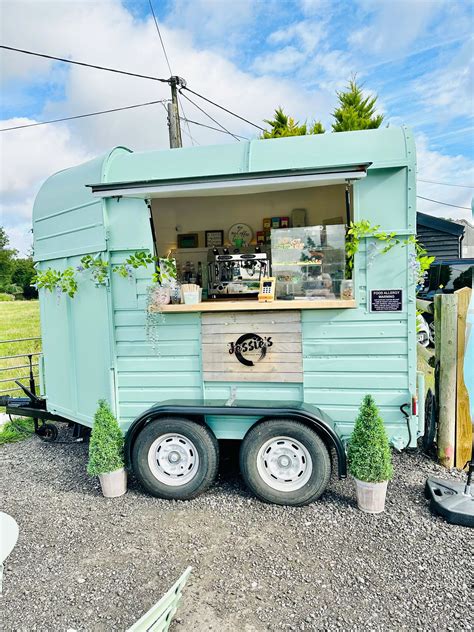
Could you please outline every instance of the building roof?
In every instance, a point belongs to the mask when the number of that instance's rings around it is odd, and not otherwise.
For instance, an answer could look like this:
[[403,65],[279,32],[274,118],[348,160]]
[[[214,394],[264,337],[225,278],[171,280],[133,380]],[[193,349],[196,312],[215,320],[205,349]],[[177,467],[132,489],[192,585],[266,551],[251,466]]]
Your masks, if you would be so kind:
[[459,236],[464,233],[464,227],[454,222],[419,212],[417,212],[417,224],[424,227],[453,235]]

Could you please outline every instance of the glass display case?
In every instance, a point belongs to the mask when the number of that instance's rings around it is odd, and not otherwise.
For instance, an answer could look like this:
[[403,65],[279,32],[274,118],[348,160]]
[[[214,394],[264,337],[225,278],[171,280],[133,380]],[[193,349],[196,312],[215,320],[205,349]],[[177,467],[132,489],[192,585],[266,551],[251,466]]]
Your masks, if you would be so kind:
[[276,296],[280,299],[336,299],[341,298],[341,283],[344,278],[345,266],[345,225],[336,225],[303,227],[284,229],[275,229],[271,231],[271,259],[272,275],[276,277]]

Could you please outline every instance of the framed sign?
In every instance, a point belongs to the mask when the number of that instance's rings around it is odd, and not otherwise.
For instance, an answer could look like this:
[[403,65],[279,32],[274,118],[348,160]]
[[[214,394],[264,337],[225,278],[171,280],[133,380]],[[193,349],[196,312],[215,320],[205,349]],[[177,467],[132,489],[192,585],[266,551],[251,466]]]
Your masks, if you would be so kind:
[[205,246],[209,248],[218,247],[223,246],[224,242],[224,230],[210,230],[205,232]]
[[371,290],[370,295],[370,312],[401,312],[403,308],[403,293],[401,289],[388,290],[382,290]]
[[198,233],[192,233],[190,234],[177,234],[177,248],[198,248]]
[[229,242],[234,245],[238,247],[249,245],[253,237],[253,231],[251,227],[246,224],[242,223],[237,223],[230,227],[228,234]]

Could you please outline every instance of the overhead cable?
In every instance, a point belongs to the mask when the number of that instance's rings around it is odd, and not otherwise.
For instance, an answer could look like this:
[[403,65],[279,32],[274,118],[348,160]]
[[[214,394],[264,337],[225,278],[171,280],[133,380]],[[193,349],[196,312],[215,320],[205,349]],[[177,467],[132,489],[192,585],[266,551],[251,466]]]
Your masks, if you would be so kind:
[[156,81],[164,83],[169,83],[169,79],[166,79],[117,69],[78,61],[49,55],[12,47],[3,45],[0,45],[0,49],[8,50],[39,57],[76,65],[95,69],[120,74],[145,79]]
[[432,199],[417,195],[416,197],[425,200],[435,203],[443,205],[466,210],[471,210],[471,208],[452,204]]
[[449,186],[463,188],[474,189],[474,186],[468,185],[464,185],[452,183],[440,182],[422,179],[417,177],[417,181],[425,183],[427,183],[445,186]]
[[84,114],[50,120],[15,126],[0,129],[0,132],[29,128],[42,125],[61,122],[78,119],[100,115],[120,111],[158,104],[167,102],[170,99],[164,99],[117,108],[116,108]]
[[[186,118],[182,117],[182,118],[185,122],[199,126],[216,131],[222,133],[227,134],[229,133],[221,129],[199,122]],[[245,140],[249,140],[248,138],[240,135],[235,134],[235,136],[237,136],[241,139]]]
[[237,140],[240,142],[240,138],[238,136],[231,132],[205,111],[185,94],[180,90],[180,94],[189,101],[199,110],[206,116],[215,123],[226,132],[232,136]]
[[221,105],[211,100],[196,92],[186,86],[181,89],[186,90],[192,93],[200,98],[217,107],[223,110],[237,118],[253,126],[262,131],[266,131],[264,128],[256,124],[241,116]]

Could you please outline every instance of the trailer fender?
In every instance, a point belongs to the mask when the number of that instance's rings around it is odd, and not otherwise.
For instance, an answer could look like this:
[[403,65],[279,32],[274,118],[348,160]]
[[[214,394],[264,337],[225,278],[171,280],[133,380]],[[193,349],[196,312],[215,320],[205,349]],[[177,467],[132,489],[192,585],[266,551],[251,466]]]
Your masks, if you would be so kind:
[[161,417],[179,416],[193,420],[197,423],[204,424],[206,415],[239,415],[251,417],[258,417],[256,424],[269,419],[280,418],[289,418],[303,422],[316,431],[329,449],[334,449],[337,455],[338,472],[339,478],[345,478],[347,474],[347,459],[344,445],[336,430],[335,425],[331,418],[318,407],[301,402],[247,402],[233,401],[231,405],[219,401],[199,400],[190,402],[174,401],[167,401],[156,404],[147,410],[133,421],[126,434],[124,447],[125,461],[127,467],[131,467],[133,445],[138,434],[148,423]]

